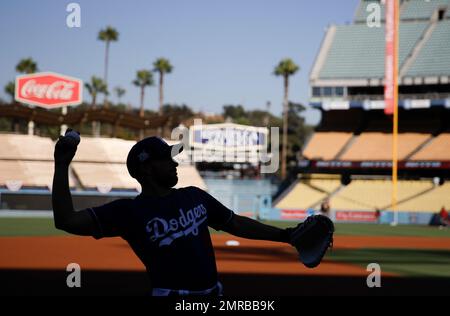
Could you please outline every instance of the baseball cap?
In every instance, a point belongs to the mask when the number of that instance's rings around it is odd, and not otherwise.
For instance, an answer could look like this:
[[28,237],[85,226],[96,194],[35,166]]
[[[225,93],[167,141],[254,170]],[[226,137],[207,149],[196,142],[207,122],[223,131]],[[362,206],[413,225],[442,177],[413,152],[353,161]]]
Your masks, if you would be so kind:
[[128,154],[127,161],[127,166],[129,174],[134,178],[136,178],[139,168],[140,164],[146,161],[160,159],[168,159],[173,157],[182,152],[183,148],[182,143],[177,144],[170,146],[160,137],[152,136],[153,137],[148,137],[137,142],[131,149]]

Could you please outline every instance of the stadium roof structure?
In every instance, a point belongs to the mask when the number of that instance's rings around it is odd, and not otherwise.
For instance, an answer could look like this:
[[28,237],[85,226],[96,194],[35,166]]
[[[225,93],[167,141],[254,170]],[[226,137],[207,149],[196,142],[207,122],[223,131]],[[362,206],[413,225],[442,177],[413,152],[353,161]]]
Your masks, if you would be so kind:
[[[385,32],[384,17],[384,4],[380,1],[373,1],[362,0],[357,8],[353,24],[347,25],[333,25],[328,28],[310,74],[310,80],[313,86],[382,86],[384,82],[384,63],[385,47],[384,36]],[[400,47],[399,56],[400,84],[410,85],[433,84],[450,84],[450,0],[403,0],[400,7]],[[369,27],[366,21],[371,11],[368,6],[372,4],[379,4],[382,19],[379,27]]]

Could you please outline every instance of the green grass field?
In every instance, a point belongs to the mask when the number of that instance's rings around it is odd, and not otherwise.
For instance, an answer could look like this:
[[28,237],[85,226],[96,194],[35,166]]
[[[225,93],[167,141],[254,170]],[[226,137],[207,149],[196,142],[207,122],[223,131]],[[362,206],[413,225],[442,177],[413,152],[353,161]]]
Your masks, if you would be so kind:
[[444,250],[401,249],[355,249],[349,250],[339,249],[328,253],[327,258],[331,260],[346,263],[359,265],[365,268],[369,263],[377,263],[382,267],[382,271],[394,273],[401,276],[414,277],[443,277],[450,278],[450,251]]
[[[406,225],[393,227],[389,225],[357,224],[336,224],[336,235],[367,236],[405,236],[428,237],[446,237],[450,238],[450,229],[443,229],[441,230],[436,227]],[[0,236],[40,236],[67,235],[67,234],[54,228],[53,220],[49,218],[0,218]],[[295,226],[294,222],[272,221],[265,221],[264,223],[282,228]],[[212,233],[223,233],[212,230],[211,230]]]
[[0,236],[49,236],[68,235],[68,234],[55,228],[53,223],[53,219],[49,218],[0,218]]
[[[375,262],[381,265],[382,271],[391,272],[406,277],[439,277],[450,278],[450,251],[442,250],[410,249],[335,249],[326,255],[329,260],[358,265],[365,268],[370,263]],[[404,236],[450,238],[450,229],[438,229],[437,227],[419,226],[398,226],[394,227],[387,225],[357,224],[336,224],[336,235],[361,236]],[[54,228],[53,220],[49,218],[0,218],[0,236],[59,236],[67,234]],[[264,223],[276,226],[281,228],[293,226],[292,222],[269,221]],[[211,230],[212,233],[222,233]]]
[[[335,225],[336,231],[336,235],[359,236],[404,236],[427,237],[450,237],[450,229],[444,229],[440,230],[436,227],[413,225],[400,225],[394,227],[390,225],[362,224],[349,224],[339,223]],[[294,225],[292,222],[270,221],[265,223],[276,226],[281,228],[290,227]]]

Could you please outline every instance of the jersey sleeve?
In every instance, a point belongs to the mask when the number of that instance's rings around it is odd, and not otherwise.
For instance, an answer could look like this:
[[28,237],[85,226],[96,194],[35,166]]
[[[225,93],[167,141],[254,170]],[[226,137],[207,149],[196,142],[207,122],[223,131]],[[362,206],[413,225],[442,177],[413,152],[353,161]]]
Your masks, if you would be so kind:
[[208,226],[209,226],[218,231],[223,229],[231,220],[234,215],[234,212],[225,206],[211,195],[197,187],[191,187],[194,192],[199,195],[206,205],[204,205],[207,211],[207,216]]
[[89,211],[94,220],[96,229],[93,235],[94,238],[99,239],[105,237],[111,237],[124,236],[127,231],[130,213],[129,206],[130,199],[119,199],[100,206],[88,208],[87,210]]

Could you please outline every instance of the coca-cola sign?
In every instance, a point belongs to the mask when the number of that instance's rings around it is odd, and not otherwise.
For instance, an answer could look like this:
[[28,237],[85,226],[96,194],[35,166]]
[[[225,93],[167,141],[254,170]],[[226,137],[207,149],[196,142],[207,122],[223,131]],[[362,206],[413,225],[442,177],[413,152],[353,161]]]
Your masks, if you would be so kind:
[[15,94],[15,99],[19,102],[27,104],[35,105],[47,108],[55,108],[67,105],[79,105],[82,101],[82,81],[78,79],[50,72],[45,72],[19,76],[16,77]]

